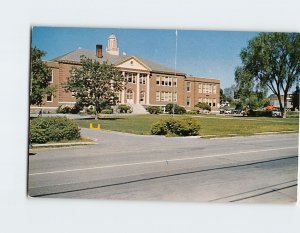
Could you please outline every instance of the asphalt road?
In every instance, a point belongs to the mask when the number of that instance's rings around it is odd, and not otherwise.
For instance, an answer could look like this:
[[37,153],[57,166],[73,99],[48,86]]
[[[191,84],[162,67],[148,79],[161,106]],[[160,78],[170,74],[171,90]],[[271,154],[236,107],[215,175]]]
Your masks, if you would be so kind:
[[112,132],[81,129],[84,135],[97,139],[98,145],[51,149],[39,149],[33,152],[37,154],[29,156],[28,194],[33,197],[93,198],[127,200],[185,201],[210,202],[244,202],[267,203],[288,203],[296,201],[298,156],[298,134],[290,134],[226,138],[221,139],[179,138],[168,138],[157,136],[142,136]]

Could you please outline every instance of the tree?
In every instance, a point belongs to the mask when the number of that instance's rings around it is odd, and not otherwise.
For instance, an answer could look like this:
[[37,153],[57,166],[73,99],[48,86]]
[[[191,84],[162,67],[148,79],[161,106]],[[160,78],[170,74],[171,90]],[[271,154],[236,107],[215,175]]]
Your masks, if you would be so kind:
[[235,90],[236,92],[236,87],[234,84],[229,87],[224,89],[224,95],[228,98],[232,99],[234,98]]
[[206,110],[211,111],[211,106],[209,104],[205,103],[202,103],[200,102],[198,103],[194,106],[202,110]]
[[224,103],[226,100],[226,95],[225,97],[223,89],[220,88],[220,104]]
[[104,104],[115,105],[118,99],[117,94],[118,92],[123,90],[124,86],[123,84],[124,80],[120,70],[112,65],[111,65],[106,62],[100,63],[91,59],[81,56],[81,66],[77,67],[72,67],[68,80],[65,86],[65,90],[72,92],[80,106],[94,106],[96,113],[95,119],[98,119],[98,114],[101,110],[101,108]]
[[55,90],[55,86],[50,86],[49,79],[51,75],[51,69],[42,61],[42,57],[46,55],[46,52],[43,51],[38,49],[39,48],[33,47],[35,48],[31,48],[31,77],[30,98],[30,104],[33,105],[41,105],[46,95],[48,95],[53,94]]
[[293,107],[292,106],[293,110],[294,110],[298,109],[299,111],[299,84],[298,86],[297,84],[296,89],[292,94],[292,105]]
[[272,91],[277,97],[279,101],[280,109],[282,113],[282,117],[286,117],[287,101],[288,92],[299,76],[300,70],[300,34],[292,33],[261,33],[257,36],[249,41],[247,48],[242,49],[240,55],[242,62],[242,66],[237,67],[235,74],[235,78],[240,96],[248,94],[248,95],[254,91],[259,92],[265,92],[268,90]]

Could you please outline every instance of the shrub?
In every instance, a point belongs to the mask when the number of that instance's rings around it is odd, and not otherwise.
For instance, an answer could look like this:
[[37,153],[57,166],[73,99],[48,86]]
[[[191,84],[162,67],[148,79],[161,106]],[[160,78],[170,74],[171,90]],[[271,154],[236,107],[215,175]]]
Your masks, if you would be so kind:
[[77,123],[75,121],[68,119],[64,117],[48,117],[44,118],[36,118],[30,121],[30,130],[33,144],[34,143],[45,143],[51,141],[72,140],[79,139],[80,137],[80,130]]
[[87,108],[86,110],[87,114],[93,115],[96,114],[96,110],[93,108]]
[[78,114],[82,109],[83,111],[83,108],[80,104],[76,102],[74,106],[71,108],[70,113],[74,114]]
[[70,113],[72,108],[70,106],[66,105],[61,105],[57,108],[56,112],[59,113],[65,114]]
[[205,103],[200,103],[200,102],[194,106],[199,108],[199,109],[211,111],[211,106],[209,104]]
[[187,114],[194,115],[198,114],[198,111],[196,110],[191,110],[187,112]]
[[272,115],[272,111],[255,111],[251,109],[250,108],[248,115],[248,116],[255,117],[271,117]]
[[131,109],[130,106],[129,106],[125,104],[122,104],[118,106],[118,109],[120,113],[125,113],[130,112]]
[[113,110],[111,109],[103,109],[102,111],[101,109],[101,114],[112,114],[113,112]]
[[190,117],[186,118],[177,119],[175,118],[170,118],[162,120],[153,124],[151,130],[151,134],[158,135],[165,135],[174,136],[172,135],[181,136],[191,136],[198,135],[199,133],[200,128],[200,124],[197,120]]
[[170,103],[166,105],[165,110],[167,113],[172,114],[173,112],[173,107],[174,109],[174,114],[182,114],[186,113],[186,112],[185,108],[176,104],[174,104]]
[[162,113],[162,111],[160,107],[158,106],[149,106],[148,108],[147,106],[147,111],[151,114],[158,114]]

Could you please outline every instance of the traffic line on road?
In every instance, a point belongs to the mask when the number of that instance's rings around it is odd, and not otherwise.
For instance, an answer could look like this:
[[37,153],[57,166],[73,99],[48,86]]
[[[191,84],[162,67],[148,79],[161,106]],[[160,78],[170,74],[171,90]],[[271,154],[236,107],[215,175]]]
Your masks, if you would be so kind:
[[220,154],[204,156],[197,157],[170,159],[158,160],[142,162],[131,163],[102,166],[91,167],[74,169],[62,170],[45,172],[35,173],[30,173],[29,176],[41,175],[52,174],[62,173],[73,172],[82,171],[93,170],[111,168],[125,167],[127,166],[144,165],[149,164],[164,163],[168,164],[171,162],[183,161],[194,160],[209,158],[222,157],[226,156],[244,154],[255,153],[273,151],[283,150],[290,149],[296,149],[299,147],[280,147],[282,148],[277,148],[260,150],[244,151],[232,153]]

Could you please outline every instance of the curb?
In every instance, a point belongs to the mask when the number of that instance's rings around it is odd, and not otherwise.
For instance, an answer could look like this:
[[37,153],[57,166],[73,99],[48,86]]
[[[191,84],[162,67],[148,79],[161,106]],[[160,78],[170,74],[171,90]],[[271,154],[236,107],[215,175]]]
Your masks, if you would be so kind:
[[233,134],[229,134],[226,136],[222,137],[218,137],[218,135],[210,135],[200,136],[201,138],[206,139],[225,139],[237,137],[246,137],[257,136],[270,135],[281,134],[296,133],[300,133],[297,131],[280,131],[276,132],[269,132],[255,133],[251,135],[243,135]]
[[93,142],[74,142],[72,143],[61,143],[45,144],[34,144],[32,145],[32,149],[41,148],[50,148],[55,147],[53,148],[60,147],[70,147],[74,146],[91,145],[95,145],[99,143]]

